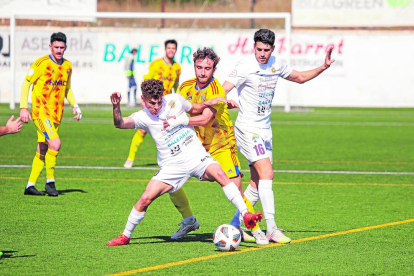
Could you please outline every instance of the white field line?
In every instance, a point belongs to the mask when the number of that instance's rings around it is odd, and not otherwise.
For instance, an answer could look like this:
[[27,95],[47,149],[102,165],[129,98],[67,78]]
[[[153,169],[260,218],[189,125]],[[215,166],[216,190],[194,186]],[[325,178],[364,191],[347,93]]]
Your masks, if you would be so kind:
[[[414,172],[375,172],[353,171],[321,171],[299,170],[273,170],[273,172],[278,173],[306,174],[340,174],[363,175],[414,175]],[[121,167],[113,167],[91,166],[56,166],[57,169],[79,169],[112,170],[137,170],[156,171],[160,169],[157,167],[135,167],[128,169]],[[0,165],[0,168],[31,168],[31,165]],[[240,170],[243,172],[249,172],[249,170]]]
[[[414,127],[414,122],[348,122],[344,121],[344,122],[320,121],[272,121],[271,124],[274,125],[306,125],[329,126],[366,126],[379,127],[383,126],[398,127]],[[107,118],[109,119],[97,118],[99,119],[91,118],[83,118],[81,121],[71,120],[69,118],[65,118],[62,122],[64,124],[70,123],[70,124],[74,123],[81,124],[98,124],[113,125],[113,119]],[[6,117],[0,116],[0,121],[6,121],[11,117]]]

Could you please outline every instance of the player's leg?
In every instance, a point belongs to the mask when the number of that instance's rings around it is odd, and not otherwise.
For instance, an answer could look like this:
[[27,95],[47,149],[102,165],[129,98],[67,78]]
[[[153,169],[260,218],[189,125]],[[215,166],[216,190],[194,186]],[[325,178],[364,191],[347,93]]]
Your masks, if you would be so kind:
[[132,209],[130,213],[124,230],[122,234],[118,237],[113,239],[106,244],[108,246],[116,246],[129,244],[131,236],[137,226],[144,218],[148,207],[155,199],[164,194],[173,188],[172,186],[168,184],[153,178],[147,185],[146,189]]
[[219,164],[214,162],[209,164],[206,168],[202,178],[211,181],[215,181],[219,183],[222,187],[223,191],[227,198],[239,211],[243,217],[244,223],[247,228],[251,228],[255,226],[257,222],[261,220],[262,216],[260,212],[253,214],[249,212],[247,207],[236,184],[230,180],[224,172]]
[[38,132],[38,141],[37,150],[34,158],[32,163],[32,167],[30,175],[29,180],[25,189],[24,194],[25,195],[29,195],[42,196],[46,194],[42,191],[38,191],[35,187],[35,185],[39,176],[43,169],[45,164],[45,156],[47,149],[47,144],[44,143],[44,139],[45,139],[43,134]]
[[124,165],[125,168],[132,168],[134,160],[135,160],[135,156],[139,148],[143,141],[146,134],[145,130],[139,129],[138,129],[135,134],[132,140],[128,157]]
[[267,159],[262,159],[255,162],[250,166],[252,178],[252,182],[258,184],[258,191],[259,195],[262,205],[265,219],[267,227],[267,238],[271,241],[279,243],[288,243],[292,240],[283,234],[282,230],[277,227],[274,216],[275,214],[274,196],[272,187],[273,187],[272,180],[273,182],[273,168],[270,159],[266,158]]
[[180,227],[171,237],[171,239],[176,240],[180,239],[186,236],[190,232],[200,228],[200,224],[194,216],[192,211],[187,197],[183,189],[182,188],[177,191],[173,193],[169,193],[170,199],[182,216],[183,220],[179,225]]
[[61,141],[58,134],[59,130],[59,124],[55,124],[51,123],[49,119],[41,119],[45,126],[47,134],[45,134],[46,141],[48,145],[48,148],[45,156],[46,174],[47,178],[45,187],[46,193],[50,196],[58,196],[58,192],[55,186],[55,170],[57,158],[61,145]]

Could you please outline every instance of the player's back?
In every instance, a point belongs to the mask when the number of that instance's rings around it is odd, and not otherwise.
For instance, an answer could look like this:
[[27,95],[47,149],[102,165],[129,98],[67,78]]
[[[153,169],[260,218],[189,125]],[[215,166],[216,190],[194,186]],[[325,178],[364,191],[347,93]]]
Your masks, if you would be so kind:
[[32,65],[25,79],[33,84],[32,95],[32,119],[41,118],[50,118],[55,123],[60,123],[64,109],[64,99],[66,94],[66,90],[70,88],[70,78],[72,70],[72,64],[64,58],[62,64],[57,64],[48,54],[36,60]]
[[[213,154],[216,150],[221,149],[230,148],[236,144],[234,133],[234,128],[226,105],[222,103],[213,107],[217,111],[215,114],[214,119],[209,122],[206,126],[196,126],[195,129],[200,140],[207,151]],[[225,92],[220,83],[213,77],[210,83],[202,88],[198,88],[196,84],[196,78],[188,80],[181,85],[179,92],[183,97],[192,103],[198,103],[218,97],[218,96],[225,97]]]

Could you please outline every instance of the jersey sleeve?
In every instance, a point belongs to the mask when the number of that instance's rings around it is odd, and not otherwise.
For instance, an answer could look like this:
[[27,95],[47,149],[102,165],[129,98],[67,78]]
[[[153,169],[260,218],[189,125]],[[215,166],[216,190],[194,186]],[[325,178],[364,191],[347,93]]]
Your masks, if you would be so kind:
[[34,83],[39,79],[41,75],[41,71],[37,65],[36,67],[36,62],[37,64],[36,60],[31,66],[26,76],[26,80],[31,83],[33,84]]
[[135,129],[143,129],[147,131],[147,126],[145,122],[144,117],[145,115],[143,110],[136,112],[130,115],[129,117],[133,119],[135,123]]
[[[207,91],[205,100],[208,100],[213,99],[217,97],[221,97],[225,98],[226,96],[225,92],[223,88],[218,81],[214,80],[210,85],[210,89]],[[220,111],[219,110],[224,104],[225,103],[220,103],[211,107],[218,111]]]
[[181,104],[184,110],[185,111],[187,112],[191,110],[192,106],[192,104],[181,95],[179,94],[177,94],[177,97]]
[[230,74],[226,80],[227,81],[231,83],[237,88],[241,86],[245,81],[249,73],[249,68],[245,61],[243,60],[237,63],[235,67]]
[[278,64],[280,75],[282,78],[286,79],[291,74],[293,70],[286,62],[282,60],[278,60]]

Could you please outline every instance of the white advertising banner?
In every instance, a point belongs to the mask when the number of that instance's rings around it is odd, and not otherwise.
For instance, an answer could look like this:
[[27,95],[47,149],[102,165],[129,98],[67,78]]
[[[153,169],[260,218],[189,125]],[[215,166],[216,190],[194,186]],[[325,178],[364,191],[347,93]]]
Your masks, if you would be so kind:
[[292,25],[296,27],[384,27],[407,26],[414,26],[414,0],[292,0]]
[[[22,13],[45,14],[61,13],[74,14],[81,12],[84,13],[95,13],[97,10],[97,0],[0,0],[0,18],[10,18],[13,13]],[[65,21],[69,20],[69,21],[77,19],[81,21],[85,21],[85,18],[76,18],[76,16],[71,17],[59,18]],[[88,21],[95,19],[86,19]]]
[[[288,100],[292,106],[380,107],[414,107],[414,79],[411,68],[414,63],[414,33],[409,31],[336,31],[296,31],[292,34],[290,51],[291,57],[290,63],[292,68],[299,71],[313,69],[323,64],[327,47],[334,46],[332,56],[336,61],[330,68],[315,79],[301,85],[282,80],[278,82],[273,104],[283,106]],[[72,88],[78,103],[109,103],[109,95],[115,91],[119,91],[126,97],[128,83],[124,73],[125,56],[133,48],[137,49],[135,72],[138,85],[147,71],[150,62],[164,55],[164,41],[173,38],[178,41],[178,49],[175,60],[183,67],[180,83],[195,77],[193,65],[192,54],[200,47],[213,47],[221,58],[215,76],[220,82],[224,82],[238,60],[248,55],[253,55],[253,35],[256,30],[173,30],[137,30],[109,29],[87,30],[65,30],[68,40],[65,56],[73,65]],[[15,103],[20,102],[20,93],[21,85],[30,66],[37,58],[50,53],[49,42],[51,31],[46,29],[31,29],[29,30],[17,30],[16,45]],[[10,103],[10,66],[9,31],[0,29],[0,103]],[[284,31],[277,31],[274,54],[285,60],[287,51]],[[231,97],[237,97],[234,90]]]

